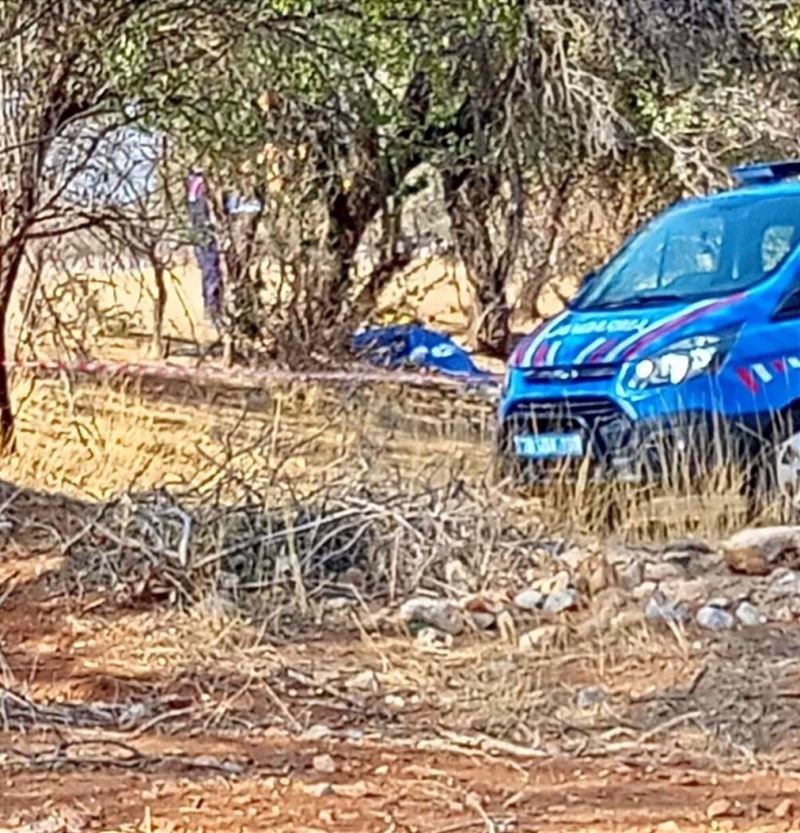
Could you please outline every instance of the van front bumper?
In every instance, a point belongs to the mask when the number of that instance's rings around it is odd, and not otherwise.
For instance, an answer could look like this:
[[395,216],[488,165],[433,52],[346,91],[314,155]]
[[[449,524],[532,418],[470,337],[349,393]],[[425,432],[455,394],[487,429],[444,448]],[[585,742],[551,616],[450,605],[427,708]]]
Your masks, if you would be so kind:
[[[718,413],[705,410],[681,411],[658,416],[632,417],[611,397],[587,396],[568,399],[533,399],[516,401],[508,407],[498,427],[497,446],[501,460],[534,481],[541,482],[582,472],[594,480],[604,481],[609,479],[639,482],[662,479],[669,473],[693,473],[727,463],[738,464],[754,457],[765,432],[756,417],[726,418]],[[516,438],[576,434],[581,436],[582,455],[573,457],[564,456],[538,457],[520,456]]]

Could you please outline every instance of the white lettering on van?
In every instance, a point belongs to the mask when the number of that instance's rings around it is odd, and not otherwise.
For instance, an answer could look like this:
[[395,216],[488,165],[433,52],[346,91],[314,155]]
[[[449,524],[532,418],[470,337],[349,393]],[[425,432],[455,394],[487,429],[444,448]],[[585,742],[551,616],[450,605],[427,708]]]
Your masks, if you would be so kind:
[[626,319],[598,320],[575,323],[567,323],[560,326],[548,333],[548,337],[564,337],[572,335],[580,335],[622,333],[630,333],[644,328],[649,323],[649,319],[639,318],[624,318]]

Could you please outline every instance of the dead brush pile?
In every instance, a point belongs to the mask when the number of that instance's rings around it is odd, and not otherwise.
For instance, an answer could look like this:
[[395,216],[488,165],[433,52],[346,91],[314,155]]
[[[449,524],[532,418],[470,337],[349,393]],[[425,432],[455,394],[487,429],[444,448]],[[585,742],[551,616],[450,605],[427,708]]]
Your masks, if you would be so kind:
[[447,565],[461,563],[475,593],[486,587],[498,589],[531,566],[532,545],[539,540],[540,530],[523,516],[514,516],[510,504],[491,487],[454,479],[443,487],[363,481],[343,482],[320,488],[313,498],[275,506],[254,497],[245,504],[228,506],[195,498],[184,502],[164,492],[129,494],[99,507],[86,521],[83,532],[70,542],[66,569],[74,593],[89,589],[114,591],[118,598],[161,598],[184,606],[213,598],[249,616],[292,616],[311,613],[317,603],[334,596],[360,603],[378,602],[391,604],[422,588],[439,591],[452,579]]

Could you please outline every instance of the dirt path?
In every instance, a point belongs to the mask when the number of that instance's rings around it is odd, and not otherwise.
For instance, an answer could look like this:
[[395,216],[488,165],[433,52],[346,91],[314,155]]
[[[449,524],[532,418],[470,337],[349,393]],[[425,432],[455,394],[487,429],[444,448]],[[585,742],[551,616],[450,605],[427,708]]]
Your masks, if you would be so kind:
[[[227,741],[212,736],[193,741],[182,738],[138,743],[154,757],[137,761],[133,772],[93,763],[80,768],[63,766],[56,772],[6,769],[1,818],[7,826],[59,816],[72,829],[114,829],[137,826],[143,829],[300,831],[304,830],[371,831],[542,830],[652,830],[709,830],[708,808],[717,803],[724,818],[714,820],[716,829],[790,829],[782,804],[797,797],[798,778],[750,775],[745,777],[727,776],[675,766],[649,771],[633,763],[614,761],[581,765],[562,761],[527,763],[400,749],[367,742],[307,745],[269,732],[266,736]],[[210,754],[222,761],[241,761],[243,772],[231,777],[210,768]],[[195,756],[196,766],[160,762],[166,750]],[[321,755],[330,755],[337,772],[323,775],[313,770]]]

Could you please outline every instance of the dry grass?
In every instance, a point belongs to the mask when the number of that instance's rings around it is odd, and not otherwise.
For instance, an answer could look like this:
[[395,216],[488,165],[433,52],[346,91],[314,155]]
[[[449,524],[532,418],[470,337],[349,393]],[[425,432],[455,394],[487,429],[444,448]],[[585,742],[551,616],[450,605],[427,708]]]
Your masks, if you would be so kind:
[[[564,482],[536,501],[500,486],[489,476],[492,416],[489,404],[396,389],[289,388],[264,391],[202,390],[146,383],[126,388],[24,379],[16,382],[20,413],[20,456],[4,461],[2,477],[16,484],[2,499],[20,541],[28,533],[62,558],[53,593],[103,614],[82,637],[95,658],[92,673],[108,679],[124,676],[129,698],[138,703],[146,691],[151,709],[136,720],[232,729],[279,723],[298,731],[335,713],[353,713],[383,731],[390,716],[424,736],[435,725],[440,741],[456,746],[504,742],[515,753],[656,754],[667,734],[695,753],[735,754],[776,747],[791,715],[780,697],[765,704],[771,723],[759,734],[748,722],[747,703],[732,700],[720,713],[718,697],[735,697],[735,685],[720,670],[730,659],[708,657],[680,628],[656,631],[631,609],[602,613],[609,594],[586,595],[587,608],[561,622],[557,638],[537,651],[520,652],[515,641],[474,633],[451,651],[424,651],[394,628],[394,605],[420,590],[459,600],[472,596],[499,600],[559,566],[555,556],[570,540],[587,543],[596,536],[610,493]],[[706,507],[729,498],[722,488],[701,498],[679,493],[654,498],[635,490],[621,492],[627,523],[612,533],[619,537],[721,534],[736,518],[729,511],[722,522]],[[749,697],[761,700],[794,670],[769,645],[754,644],[744,654]],[[58,518],[47,514],[48,498],[19,492],[18,488],[73,496]],[[576,703],[577,692],[588,685],[604,690],[603,702],[587,710]],[[324,671],[302,641],[324,640]],[[534,616],[516,621],[517,633],[540,622]],[[367,667],[375,672],[373,680],[351,685]],[[456,583],[450,568],[459,563],[464,577]],[[652,519],[660,506],[664,519],[659,528]],[[191,705],[172,702],[179,692]]]
[[438,466],[448,470],[463,465],[477,478],[488,469],[491,409],[481,402],[463,404],[444,394],[433,401],[398,388],[326,389],[314,385],[265,390],[205,389],[174,383],[89,384],[65,377],[57,380],[18,379],[15,391],[18,404],[19,455],[4,462],[0,476],[27,487],[68,493],[76,497],[107,498],[126,492],[160,489],[216,495],[221,501],[236,502],[251,489],[312,490],[338,476],[367,471],[377,480],[392,473],[427,479]]

